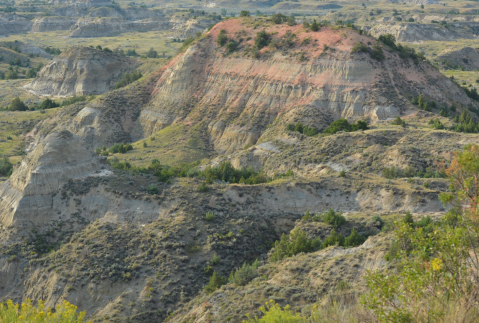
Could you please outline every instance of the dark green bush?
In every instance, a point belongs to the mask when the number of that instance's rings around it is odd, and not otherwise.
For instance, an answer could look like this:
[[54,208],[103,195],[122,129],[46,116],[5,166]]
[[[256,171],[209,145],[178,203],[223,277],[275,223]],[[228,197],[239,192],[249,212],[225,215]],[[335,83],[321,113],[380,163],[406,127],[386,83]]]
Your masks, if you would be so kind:
[[13,166],[7,156],[5,156],[1,159],[0,160],[0,175],[3,176],[7,176],[9,177],[13,171]]
[[263,30],[257,33],[257,37],[255,39],[255,47],[260,50],[266,46],[271,42],[271,35],[269,34],[263,29]]
[[209,282],[204,288],[205,292],[209,294],[213,293],[215,290],[219,288],[223,285],[227,283],[227,279],[224,277],[223,277],[215,271],[214,271],[211,277]]
[[313,136],[317,134],[318,133],[316,129],[313,127],[308,126],[303,124],[299,122],[295,123],[297,124],[288,124],[286,128],[289,131],[293,131],[298,132],[307,136]]
[[329,246],[334,246],[336,245],[340,246],[344,246],[344,236],[340,233],[336,233],[335,229],[333,229],[328,237],[326,238],[325,239],[322,245],[323,248],[325,248]]
[[228,39],[227,35],[226,34],[226,30],[222,29],[223,30],[220,30],[217,40],[217,44],[220,46],[224,46],[227,43]]
[[346,223],[346,220],[344,216],[339,212],[336,213],[331,207],[328,211],[321,215],[321,219],[326,223],[331,225],[336,229]]
[[370,129],[365,121],[358,120],[356,123],[350,124],[347,119],[340,119],[335,121],[328,127],[328,128],[324,130],[324,133],[334,134],[340,131],[349,132],[361,130],[365,130]]

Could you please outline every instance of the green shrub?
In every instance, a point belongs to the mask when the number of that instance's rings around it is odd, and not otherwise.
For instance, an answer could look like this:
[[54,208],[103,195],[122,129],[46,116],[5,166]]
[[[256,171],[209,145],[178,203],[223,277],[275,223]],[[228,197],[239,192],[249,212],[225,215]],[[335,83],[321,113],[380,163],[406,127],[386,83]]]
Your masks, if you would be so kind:
[[280,240],[275,242],[274,250],[271,255],[270,260],[274,262],[282,259],[288,257],[295,255],[302,252],[312,252],[320,249],[321,245],[320,238],[308,239],[305,232],[297,229],[294,229],[289,236],[283,234]]
[[147,190],[148,194],[153,195],[158,194],[159,192],[158,186],[153,184],[152,184],[148,186]]
[[220,46],[224,46],[227,43],[228,39],[227,35],[226,34],[226,30],[222,29],[223,30],[220,30],[217,40],[217,44]]
[[356,228],[353,228],[352,231],[349,236],[345,239],[344,244],[345,247],[355,247],[361,245],[365,242],[366,238],[357,232]]
[[317,134],[319,132],[313,127],[311,127],[307,125],[303,125],[302,123],[298,122],[295,124],[289,124],[286,126],[286,130],[291,131],[298,132],[307,136],[313,136]]
[[8,176],[8,177],[12,174],[13,170],[13,166],[10,161],[8,156],[4,156],[1,160],[0,158],[0,175],[3,176]]
[[360,53],[364,52],[365,53],[369,53],[370,51],[369,47],[366,45],[360,42],[358,43],[356,43],[352,48],[351,52],[354,53]]
[[281,24],[285,22],[288,18],[284,15],[280,13],[276,13],[272,15],[272,21],[276,24]]
[[346,220],[344,216],[339,212],[336,213],[331,207],[326,213],[322,214],[321,219],[326,223],[331,225],[335,228],[337,229],[338,228],[342,225],[346,223]]
[[131,73],[125,73],[122,77],[119,82],[116,83],[115,88],[118,89],[126,86],[134,82],[139,79],[143,76],[141,72],[139,71],[135,71]]
[[232,273],[229,278],[230,282],[231,282],[238,286],[244,286],[258,276],[258,272],[257,269],[259,266],[259,262],[256,260],[253,264],[249,265],[246,263],[243,264],[243,266],[237,269],[233,272]]
[[198,188],[198,191],[201,192],[208,192],[209,190],[209,186],[205,183],[207,182],[202,182]]
[[[152,48],[150,48],[146,55],[146,57],[151,58],[158,58],[158,54],[157,51],[156,51]],[[142,76],[138,77],[141,78],[141,77]]]
[[209,294],[213,293],[215,290],[219,288],[227,282],[227,279],[218,274],[216,271],[214,271],[211,277],[209,282],[204,288],[205,292]]
[[260,50],[266,46],[271,42],[271,35],[269,34],[263,29],[263,30],[257,33],[257,37],[255,39],[255,47]]
[[226,45],[226,50],[227,54],[229,54],[235,51],[237,48],[239,44],[235,41],[229,41]]
[[215,217],[214,213],[210,212],[206,212],[205,219],[207,221],[214,221]]
[[21,99],[17,97],[15,98],[14,98],[9,108],[10,111],[24,111],[28,110],[28,108],[23,101],[19,100]]
[[325,248],[329,246],[336,246],[334,245],[340,246],[344,246],[344,237],[341,233],[337,233],[334,228],[333,229],[330,234],[323,242],[322,247]]
[[314,19],[312,24],[310,26],[310,30],[315,32],[319,31],[320,27],[316,20]]
[[220,263],[221,262],[221,258],[216,254],[214,254],[211,260],[211,264],[214,265],[216,265]]
[[29,299],[19,306],[19,304],[15,304],[10,300],[0,304],[0,319],[2,323],[33,323],[54,322],[65,323],[69,322],[84,323],[86,314],[85,312],[77,313],[77,307],[65,301],[62,302],[53,309],[46,308],[42,300],[39,301],[37,306],[32,306],[32,301]]

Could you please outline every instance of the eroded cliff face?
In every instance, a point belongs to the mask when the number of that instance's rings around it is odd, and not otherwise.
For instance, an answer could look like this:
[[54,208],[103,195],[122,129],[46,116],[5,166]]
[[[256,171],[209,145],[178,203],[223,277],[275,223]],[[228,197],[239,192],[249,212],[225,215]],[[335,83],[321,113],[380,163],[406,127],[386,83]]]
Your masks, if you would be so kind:
[[[221,153],[228,153],[255,143],[269,124],[278,118],[290,122],[301,121],[321,129],[337,118],[381,120],[397,116],[409,103],[410,98],[419,92],[441,103],[456,102],[464,106],[472,102],[452,82],[426,63],[416,64],[409,60],[401,60],[397,54],[385,50],[385,61],[371,59],[368,54],[352,54],[351,49],[358,42],[368,43],[370,39],[351,30],[334,31],[324,27],[318,33],[305,32],[301,26],[280,28],[272,38],[278,49],[270,46],[262,50],[259,60],[249,54],[255,40],[242,40],[236,53],[228,54],[215,43],[220,29],[225,29],[230,41],[254,35],[257,31],[237,20],[220,23],[202,40],[190,48],[168,67],[158,80],[149,103],[143,110],[131,134],[134,140],[148,136],[174,122],[197,123],[207,123],[210,136],[216,150]],[[292,35],[294,44],[289,47],[282,45],[288,35]],[[274,27],[264,29],[272,33]]]
[[[135,141],[145,138],[174,123],[202,127],[215,153],[230,153],[258,142],[268,127],[284,127],[286,123],[299,121],[322,130],[336,119],[347,118],[351,120],[368,119],[372,122],[396,117],[411,106],[410,100],[419,94],[440,104],[453,105],[464,108],[475,103],[468,98],[462,90],[426,62],[400,58],[398,54],[383,46],[385,60],[377,60],[370,57],[369,53],[352,53],[352,49],[359,41],[364,44],[373,43],[372,39],[349,29],[335,30],[323,28],[318,32],[307,32],[300,26],[289,27],[265,26],[265,32],[270,33],[271,44],[256,54],[258,58],[253,57],[252,50],[258,29],[254,29],[243,20],[237,19],[218,24],[200,40],[160,69],[143,82],[137,83],[126,89],[108,94],[86,107],[72,119],[58,123],[57,129],[67,129],[82,137],[92,149],[117,142]],[[228,39],[238,42],[238,46],[234,52],[228,54],[225,49],[217,44],[218,33],[223,28],[226,32]]]
[[71,47],[63,52],[41,70],[32,82],[25,87],[37,95],[58,96],[66,96],[81,95],[100,94],[108,91],[112,89],[116,81],[126,72],[133,70],[139,64],[136,60],[100,50],[87,47]]
[[[50,222],[53,211],[53,193],[69,180],[90,175],[101,170],[102,160],[85,148],[81,139],[66,130],[50,134],[28,155],[14,171],[11,177],[0,186],[0,226],[4,229],[14,228],[15,232],[25,232],[29,229],[41,227]],[[1,239],[9,238],[9,234],[4,234]]]
[[44,17],[36,18],[33,22],[32,29],[31,27],[31,32],[35,33],[38,32],[45,32],[59,30],[68,30],[77,22],[78,18],[58,16],[48,17]]
[[[96,18],[87,18],[79,19],[71,28],[71,32],[70,37],[94,37],[109,36],[124,32],[135,32],[172,30],[181,37],[193,36],[199,31],[203,31],[210,26],[218,21],[209,19],[205,19],[197,21],[192,19],[160,16],[156,16],[151,13],[151,17],[133,21],[124,18],[120,15],[116,16]],[[130,14],[126,13],[125,17],[134,18],[135,13],[131,12]]]
[[13,14],[7,14],[3,15],[0,15],[0,36],[7,36],[11,34],[25,33],[25,32],[29,31],[32,26],[32,22],[24,17]]

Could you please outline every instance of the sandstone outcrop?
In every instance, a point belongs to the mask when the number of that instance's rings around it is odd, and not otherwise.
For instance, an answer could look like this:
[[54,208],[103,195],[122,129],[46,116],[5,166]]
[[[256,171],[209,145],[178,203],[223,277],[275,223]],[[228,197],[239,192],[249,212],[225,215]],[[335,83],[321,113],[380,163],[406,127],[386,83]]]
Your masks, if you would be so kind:
[[32,82],[26,86],[27,89],[39,95],[67,96],[80,95],[100,94],[110,90],[114,87],[115,83],[123,74],[132,70],[139,64],[136,60],[100,50],[87,47],[71,47],[66,50],[54,58],[54,60],[43,68]]
[[391,34],[400,42],[417,42],[431,40],[439,41],[442,40],[453,40],[459,38],[472,38],[474,35],[464,34],[460,35],[454,31],[441,26],[428,24],[395,23],[383,23],[374,25],[369,31],[372,36],[377,37],[384,34]]
[[81,139],[72,133],[65,131],[51,133],[28,155],[14,171],[11,177],[0,186],[0,224],[3,229],[8,229],[14,227],[16,231],[24,231],[36,227],[40,227],[51,221],[53,202],[53,193],[70,179],[83,177],[100,171],[103,161],[85,148]]
[[0,17],[0,36],[4,37],[12,34],[25,33],[31,29],[32,23],[31,21],[21,16],[14,14],[2,14]]
[[40,32],[46,32],[58,30],[68,30],[77,22],[78,18],[58,16],[50,16],[37,18],[33,21],[32,29],[31,27],[31,32],[35,33]]
[[184,38],[195,35],[198,31],[202,32],[217,21],[208,19],[198,20],[185,18],[169,17],[163,17],[159,16],[145,19],[132,21],[119,17],[86,18],[78,20],[71,28],[71,32],[70,37],[74,38],[79,37],[94,37],[109,36],[127,32],[141,32],[152,31],[173,30],[177,36]]

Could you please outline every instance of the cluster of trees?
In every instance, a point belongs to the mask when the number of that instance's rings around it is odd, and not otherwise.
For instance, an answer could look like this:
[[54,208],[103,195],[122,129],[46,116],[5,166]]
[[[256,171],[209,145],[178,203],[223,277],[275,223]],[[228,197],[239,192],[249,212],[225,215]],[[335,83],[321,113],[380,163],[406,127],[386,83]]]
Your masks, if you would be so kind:
[[394,167],[388,168],[382,168],[382,176],[389,179],[402,178],[411,178],[415,177],[424,178],[445,178],[446,174],[444,170],[440,169],[438,171],[437,167],[432,166],[426,167],[425,171],[417,169],[411,166],[407,166],[405,169],[398,168]]
[[8,80],[13,79],[11,80],[17,79],[19,78],[18,73],[19,75],[19,70],[17,66],[14,70],[13,66],[9,66],[6,72],[2,71],[0,71],[0,79]]
[[233,167],[229,161],[222,162],[219,166],[215,167],[208,166],[202,171],[198,170],[199,161],[190,164],[184,163],[175,166],[163,165],[157,159],[153,159],[150,165],[145,168],[133,166],[127,161],[121,162],[115,157],[108,161],[111,166],[116,169],[140,173],[146,173],[153,174],[158,177],[158,181],[169,183],[171,178],[180,177],[195,177],[205,179],[206,184],[203,185],[204,191],[208,191],[206,185],[218,180],[230,183],[234,183],[252,185],[269,182],[276,178],[280,178],[293,176],[293,171],[288,171],[287,173],[278,175],[273,178],[269,177],[261,171],[259,172],[254,171],[252,167],[237,169]]
[[229,54],[235,51],[239,45],[239,44],[237,41],[233,40],[229,40],[226,33],[226,30],[222,29],[218,35],[217,44],[222,47],[222,46],[226,45],[226,53]]
[[120,81],[115,84],[115,88],[118,89],[126,86],[134,82],[139,79],[143,76],[141,72],[139,71],[134,71],[131,73],[125,73],[120,80]]
[[400,116],[398,116],[390,123],[394,125],[399,125],[403,127],[404,128],[406,127],[406,123],[402,118],[401,120]]
[[302,220],[307,222],[311,221],[316,222],[323,222],[328,224],[332,226],[336,229],[340,228],[342,225],[346,223],[346,219],[345,218],[342,214],[341,212],[335,212],[334,209],[330,208],[329,210],[324,213],[311,215],[309,211],[306,211],[305,215],[302,218]]
[[328,127],[328,128],[324,130],[324,133],[333,134],[334,134],[340,131],[349,132],[351,132],[361,130],[365,130],[369,129],[369,127],[366,121],[364,121],[358,120],[356,123],[350,124],[347,119],[339,119],[335,121]]
[[281,260],[285,258],[290,257],[299,253],[307,253],[316,251],[321,249],[321,241],[319,238],[309,239],[304,231],[298,229],[294,229],[290,235],[283,234],[280,240],[276,241],[273,251],[271,254],[270,259],[272,262]]
[[30,111],[39,110],[43,110],[55,108],[69,105],[87,100],[86,96],[73,96],[73,97],[63,100],[60,104],[49,98],[47,98],[40,103],[30,107],[30,108],[19,98],[17,97],[12,100],[12,102],[8,108],[9,111],[23,111],[32,110]]
[[416,97],[415,97],[411,100],[412,104],[414,104],[420,108],[426,111],[430,111],[437,108],[437,103],[434,101],[426,101],[422,96],[422,94],[420,94]]
[[112,154],[119,153],[123,154],[133,149],[132,145],[128,143],[129,144],[121,143],[116,143],[108,149],[104,146],[100,149],[101,148],[95,148],[95,153],[98,155],[105,156],[109,156],[110,152]]
[[291,131],[298,132],[307,136],[313,136],[317,134],[319,132],[313,127],[311,127],[307,125],[303,125],[302,123],[298,122],[295,124],[289,124],[286,126],[286,130]]
[[47,52],[49,54],[53,55],[57,55],[61,54],[61,50],[58,48],[56,48],[48,46],[44,48],[45,52]]
[[371,58],[378,60],[382,60],[385,58],[383,50],[379,42],[376,42],[371,48],[363,43],[359,42],[354,45],[351,51],[353,53],[369,53]]
[[407,46],[404,46],[400,44],[396,44],[396,38],[391,34],[385,34],[378,37],[378,41],[388,46],[393,50],[397,52],[402,59],[411,58],[417,65],[421,61],[425,61],[427,60],[423,52],[416,53],[415,49]]
[[37,67],[29,69],[26,74],[26,78],[34,78],[38,75],[37,74],[43,67],[44,66],[43,63],[40,63]]
[[479,123],[477,123],[473,120],[468,112],[463,111],[460,116],[456,115],[453,120],[456,124],[453,125],[448,128],[438,119],[432,119],[428,122],[434,129],[441,130],[445,129],[456,132],[471,133],[479,133]]
[[293,26],[297,24],[295,19],[294,15],[286,16],[280,13],[276,13],[272,15],[272,19],[275,24],[281,24],[285,22],[286,22],[288,26]]

